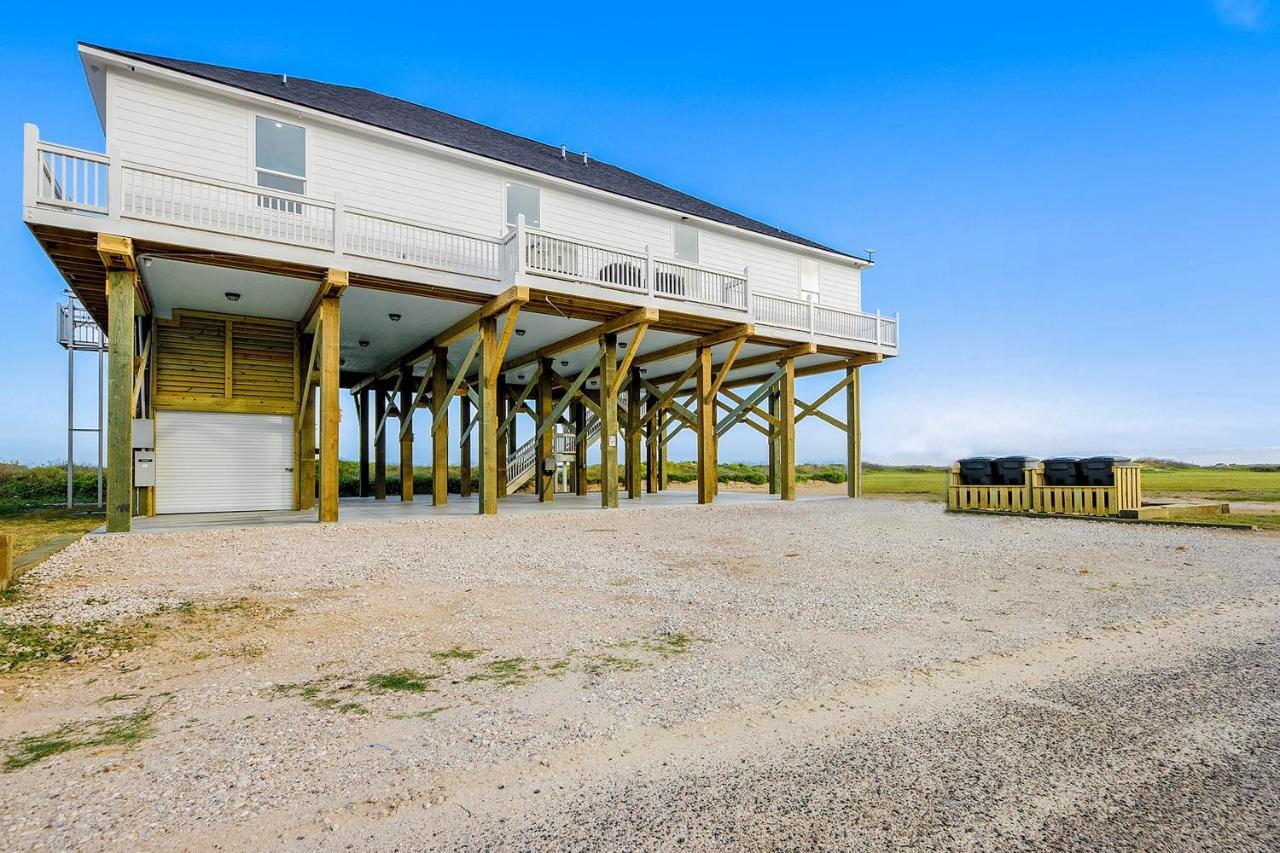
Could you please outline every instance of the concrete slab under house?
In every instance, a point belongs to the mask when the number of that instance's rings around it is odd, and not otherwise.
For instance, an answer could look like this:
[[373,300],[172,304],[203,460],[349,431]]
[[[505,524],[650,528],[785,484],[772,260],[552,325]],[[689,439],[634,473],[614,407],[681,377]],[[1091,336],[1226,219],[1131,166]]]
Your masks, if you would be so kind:
[[[747,424],[769,442],[771,496],[795,500],[795,424],[811,416],[846,434],[850,498],[861,492],[860,369],[898,354],[898,319],[861,310],[861,274],[871,262],[760,223],[589,157],[367,91],[81,44],[79,52],[106,138],[105,153],[73,149],[44,140],[27,124],[23,164],[24,220],[76,296],[107,334],[107,530],[166,525],[222,522],[227,512],[281,520],[367,518],[376,505],[414,502],[490,514],[532,502],[613,507],[667,490],[667,442],[686,429],[697,438],[698,504],[716,500],[717,439],[734,425]],[[359,432],[359,501],[338,500],[338,430]],[[432,494],[413,494],[414,442],[431,446]],[[830,389],[812,402],[795,398],[796,376],[831,375]],[[601,490],[587,498],[586,450],[600,444]],[[387,496],[387,443],[399,446],[401,495]],[[448,494],[449,457],[461,458],[461,494]],[[341,393],[353,394],[357,418],[340,424]],[[529,442],[516,443],[517,418],[533,424]],[[843,419],[819,408],[834,398],[845,402]],[[530,481],[533,496],[507,497]]]

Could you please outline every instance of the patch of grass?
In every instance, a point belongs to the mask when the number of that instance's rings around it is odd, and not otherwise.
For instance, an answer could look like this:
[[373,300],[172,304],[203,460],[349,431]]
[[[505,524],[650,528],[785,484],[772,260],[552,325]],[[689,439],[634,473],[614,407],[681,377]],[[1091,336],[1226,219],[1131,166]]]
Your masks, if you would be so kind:
[[401,720],[412,719],[417,719],[430,720],[440,713],[448,709],[449,706],[438,706],[433,708],[421,710],[413,712],[394,712],[388,715],[391,719]]
[[105,519],[103,513],[80,510],[68,510],[64,508],[18,509],[8,508],[0,511],[0,528],[14,535],[14,555],[18,556],[45,543],[54,537],[70,535],[78,537],[102,525]]
[[1177,523],[1191,525],[1220,524],[1229,524],[1252,525],[1261,530],[1280,530],[1280,513],[1231,513],[1224,515],[1208,516],[1197,518],[1178,518],[1169,520]]
[[27,736],[14,741],[6,751],[4,762],[0,767],[5,772],[12,772],[52,756],[79,749],[106,746],[118,746],[129,749],[155,733],[153,709],[145,708],[131,714],[118,716],[104,720],[69,724],[47,734]]
[[482,681],[489,681],[501,686],[516,686],[526,684],[536,675],[540,668],[537,664],[532,663],[523,657],[513,657],[487,662],[484,666],[484,671],[470,674],[466,678],[467,682]]
[[687,652],[690,648],[693,641],[691,637],[681,632],[665,632],[652,639],[644,641],[643,648],[658,653],[664,658]]
[[616,671],[633,671],[641,668],[645,665],[637,659],[617,656],[610,654],[598,654],[590,657],[582,667],[582,671],[589,675],[597,675],[605,672]]
[[70,663],[105,658],[118,651],[130,651],[151,641],[153,635],[145,626],[93,621],[70,625],[45,622],[10,624],[0,622],[0,672],[59,662]]
[[125,701],[131,700],[139,697],[139,694],[133,693],[114,693],[102,697],[96,701],[96,704],[102,705],[114,702]]
[[429,681],[439,678],[439,674],[425,674],[412,670],[404,669],[390,672],[371,675],[366,680],[366,685],[371,689],[377,691],[384,691],[420,693],[428,691],[430,687]]
[[453,660],[470,661],[475,659],[483,650],[477,649],[467,649],[455,644],[452,648],[444,650],[431,652],[431,657],[438,661],[448,661]]

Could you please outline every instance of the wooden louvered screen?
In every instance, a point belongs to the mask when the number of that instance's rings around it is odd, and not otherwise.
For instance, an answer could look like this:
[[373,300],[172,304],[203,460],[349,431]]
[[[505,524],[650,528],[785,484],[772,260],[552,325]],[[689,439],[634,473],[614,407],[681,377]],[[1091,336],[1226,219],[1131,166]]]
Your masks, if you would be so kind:
[[296,325],[287,321],[179,311],[174,311],[173,320],[156,320],[155,405],[159,409],[294,414],[297,400],[297,374]]

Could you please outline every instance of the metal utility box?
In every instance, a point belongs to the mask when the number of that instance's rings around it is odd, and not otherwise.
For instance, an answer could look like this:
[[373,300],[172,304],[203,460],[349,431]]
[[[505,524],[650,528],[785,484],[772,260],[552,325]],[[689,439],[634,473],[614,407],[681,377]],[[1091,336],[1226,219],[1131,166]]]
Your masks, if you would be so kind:
[[557,464],[555,459],[551,458],[543,459],[543,473],[549,475],[555,475],[557,468]]
[[978,456],[958,460],[961,482],[966,485],[995,485],[993,465],[994,457]]
[[1025,469],[1035,467],[1040,462],[1037,457],[1016,455],[997,458],[993,464],[995,472],[995,484],[1000,485],[1023,485],[1025,481]]
[[149,418],[134,418],[132,422],[132,446],[136,449],[154,448],[154,420]]
[[134,450],[134,479],[133,486],[138,487],[150,487],[156,485],[155,472],[155,455],[153,450]]

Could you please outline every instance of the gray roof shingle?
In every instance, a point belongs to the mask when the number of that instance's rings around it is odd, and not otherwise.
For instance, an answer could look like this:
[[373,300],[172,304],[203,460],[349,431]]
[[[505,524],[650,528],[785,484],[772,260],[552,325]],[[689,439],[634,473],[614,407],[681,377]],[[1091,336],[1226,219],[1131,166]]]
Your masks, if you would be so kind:
[[289,76],[286,83],[280,74],[268,74],[81,43],[88,47],[389,130],[686,214],[850,258],[856,257],[688,195],[592,157],[587,164],[577,152],[562,160],[561,149],[430,108],[364,89],[325,83]]

